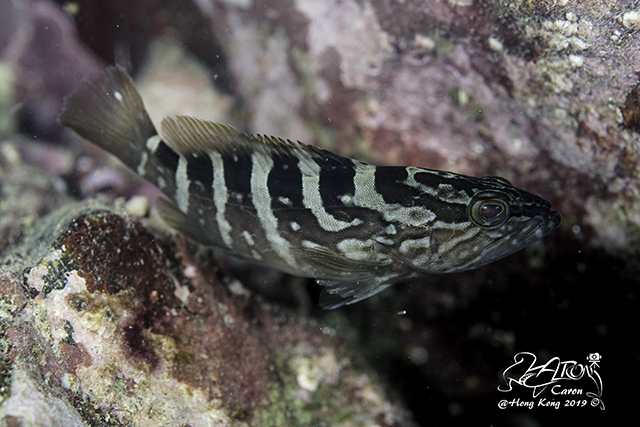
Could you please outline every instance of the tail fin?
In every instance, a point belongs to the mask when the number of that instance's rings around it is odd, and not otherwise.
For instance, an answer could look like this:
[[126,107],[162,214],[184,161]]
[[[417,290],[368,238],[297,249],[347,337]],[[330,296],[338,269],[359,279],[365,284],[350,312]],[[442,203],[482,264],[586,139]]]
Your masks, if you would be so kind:
[[71,129],[80,136],[114,154],[130,167],[135,170],[142,158],[142,151],[148,138],[158,135],[147,113],[142,100],[129,75],[120,65],[108,68],[103,72],[83,83],[71,94],[66,97],[62,113],[58,116],[58,123]]

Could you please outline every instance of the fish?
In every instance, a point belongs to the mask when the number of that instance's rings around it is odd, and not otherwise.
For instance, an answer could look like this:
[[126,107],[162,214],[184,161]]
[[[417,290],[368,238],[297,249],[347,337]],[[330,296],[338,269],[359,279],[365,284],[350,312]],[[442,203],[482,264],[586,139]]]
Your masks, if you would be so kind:
[[398,282],[440,274],[471,270],[503,258],[545,237],[559,226],[562,216],[544,199],[514,186],[502,177],[474,177],[411,166],[377,166],[335,154],[321,148],[277,137],[240,132],[231,126],[181,115],[165,117],[157,131],[131,78],[125,69],[117,64],[83,82],[66,98],[58,122],[81,137],[113,154],[139,175],[157,186],[168,198],[158,200],[159,212],[169,225],[189,238],[227,254],[298,276],[314,278],[323,288],[319,303],[323,309],[332,309],[361,301]]

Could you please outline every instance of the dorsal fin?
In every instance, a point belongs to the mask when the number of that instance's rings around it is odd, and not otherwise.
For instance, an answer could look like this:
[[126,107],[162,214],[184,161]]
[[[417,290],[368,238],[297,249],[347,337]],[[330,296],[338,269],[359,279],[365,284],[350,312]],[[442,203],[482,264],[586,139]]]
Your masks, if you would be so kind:
[[182,155],[216,152],[228,155],[257,152],[275,157],[315,158],[328,166],[347,167],[353,167],[355,161],[335,154],[317,147],[275,137],[260,135],[251,135],[238,131],[231,126],[203,120],[188,116],[176,116],[164,118],[161,125],[163,139],[169,146]]

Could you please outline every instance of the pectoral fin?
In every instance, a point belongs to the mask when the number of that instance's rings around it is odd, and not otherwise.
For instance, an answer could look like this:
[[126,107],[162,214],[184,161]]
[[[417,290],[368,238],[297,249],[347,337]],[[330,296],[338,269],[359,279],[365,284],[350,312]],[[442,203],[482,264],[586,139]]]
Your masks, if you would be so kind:
[[324,287],[320,295],[320,299],[319,303],[321,307],[326,310],[334,309],[346,305],[352,304],[367,298],[385,289],[391,285],[390,283],[384,283],[374,277],[369,280],[364,280],[352,282],[345,282],[320,279],[316,280],[318,284]]

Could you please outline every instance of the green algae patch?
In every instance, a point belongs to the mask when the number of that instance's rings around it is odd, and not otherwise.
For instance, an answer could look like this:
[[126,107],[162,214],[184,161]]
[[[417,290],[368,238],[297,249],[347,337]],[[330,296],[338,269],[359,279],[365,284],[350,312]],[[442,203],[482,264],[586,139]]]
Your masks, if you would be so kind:
[[266,397],[255,410],[253,421],[255,425],[266,426],[294,425],[299,426],[333,426],[337,425],[366,426],[374,424],[384,426],[393,426],[397,420],[396,416],[389,413],[390,406],[384,407],[383,402],[389,402],[383,387],[373,381],[369,373],[359,368],[338,348],[312,348],[305,345],[299,345],[293,348],[283,349],[274,357],[274,374],[278,377],[269,385]]

